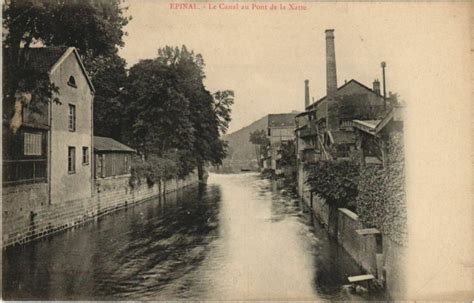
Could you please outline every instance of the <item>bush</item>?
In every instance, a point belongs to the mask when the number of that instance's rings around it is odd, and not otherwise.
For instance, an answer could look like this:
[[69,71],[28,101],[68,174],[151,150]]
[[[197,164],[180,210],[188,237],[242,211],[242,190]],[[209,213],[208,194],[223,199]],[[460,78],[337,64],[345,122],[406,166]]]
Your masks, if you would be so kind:
[[146,179],[147,185],[152,186],[161,180],[167,180],[175,178],[182,178],[186,176],[193,167],[184,166],[188,163],[181,161],[179,153],[173,153],[161,157],[152,154],[148,156],[146,161],[137,156],[132,159],[132,167],[131,171],[132,175],[129,183],[134,188],[141,184],[141,180]]
[[332,207],[345,207],[354,209],[354,205],[353,203],[358,193],[358,186],[359,166],[356,162],[349,160],[337,160],[335,161],[319,161],[315,164],[305,167],[308,173],[308,177],[306,182],[310,187],[312,192],[317,194],[328,202]]

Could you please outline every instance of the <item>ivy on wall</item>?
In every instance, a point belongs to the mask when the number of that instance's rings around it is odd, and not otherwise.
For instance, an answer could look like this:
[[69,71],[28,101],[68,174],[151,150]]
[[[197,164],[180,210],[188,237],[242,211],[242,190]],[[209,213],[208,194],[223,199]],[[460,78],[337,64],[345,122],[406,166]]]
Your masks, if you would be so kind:
[[364,225],[377,228],[395,242],[399,244],[404,244],[407,240],[407,233],[406,218],[407,218],[404,186],[405,182],[404,173],[404,161],[403,138],[401,133],[392,133],[388,141],[388,159],[386,167],[382,168],[371,166],[366,166],[361,169],[358,183],[358,189],[359,193],[356,199],[356,210],[361,221]]
[[379,166],[358,166],[358,155],[352,154],[351,160],[320,161],[315,164],[304,167],[309,174],[306,182],[310,187],[312,192],[325,199],[330,206],[349,208],[357,213],[362,223],[368,227],[375,227],[395,242],[402,245],[406,242],[407,238],[405,193],[404,188],[404,161],[403,138],[402,133],[394,132],[389,135],[387,142],[387,165],[383,168]]

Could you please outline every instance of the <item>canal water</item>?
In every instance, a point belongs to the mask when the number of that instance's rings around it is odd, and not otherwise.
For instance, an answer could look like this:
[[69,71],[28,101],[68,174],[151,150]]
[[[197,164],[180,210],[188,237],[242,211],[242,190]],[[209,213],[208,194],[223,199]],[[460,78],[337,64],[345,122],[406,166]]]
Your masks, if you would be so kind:
[[362,273],[354,262],[301,207],[299,200],[290,193],[277,187],[274,182],[260,178],[256,173],[230,175],[211,175],[206,186],[183,190],[160,199],[148,201],[100,218],[95,222],[25,246],[9,249],[3,253],[3,299],[119,300],[216,299],[354,300],[372,299],[351,294],[344,286],[348,276]]

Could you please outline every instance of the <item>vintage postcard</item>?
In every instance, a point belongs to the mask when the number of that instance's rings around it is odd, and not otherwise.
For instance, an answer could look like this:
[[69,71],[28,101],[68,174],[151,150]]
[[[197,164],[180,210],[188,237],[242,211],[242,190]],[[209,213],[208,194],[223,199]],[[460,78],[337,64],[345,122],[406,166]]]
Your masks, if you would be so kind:
[[474,301],[474,239],[472,86],[473,6],[468,2],[385,2],[74,0],[4,0],[2,6],[2,300],[149,301],[394,301]]

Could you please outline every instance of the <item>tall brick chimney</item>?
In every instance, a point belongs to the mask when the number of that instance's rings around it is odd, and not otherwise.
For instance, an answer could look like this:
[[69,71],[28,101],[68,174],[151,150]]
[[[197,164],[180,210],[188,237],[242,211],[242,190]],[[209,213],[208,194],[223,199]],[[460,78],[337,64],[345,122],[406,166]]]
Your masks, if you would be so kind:
[[305,80],[304,83],[305,81],[305,110],[307,109],[310,104],[309,86],[309,80]]
[[326,69],[327,91],[327,99],[334,99],[336,95],[337,89],[337,82],[336,63],[335,52],[334,33],[334,29],[328,29],[325,31],[326,37]]
[[334,29],[328,29],[325,31],[326,39],[326,70],[327,92],[326,98],[327,102],[327,130],[334,130],[339,128],[339,124],[338,109],[336,97],[337,91],[337,80],[336,63],[335,52],[334,33]]

